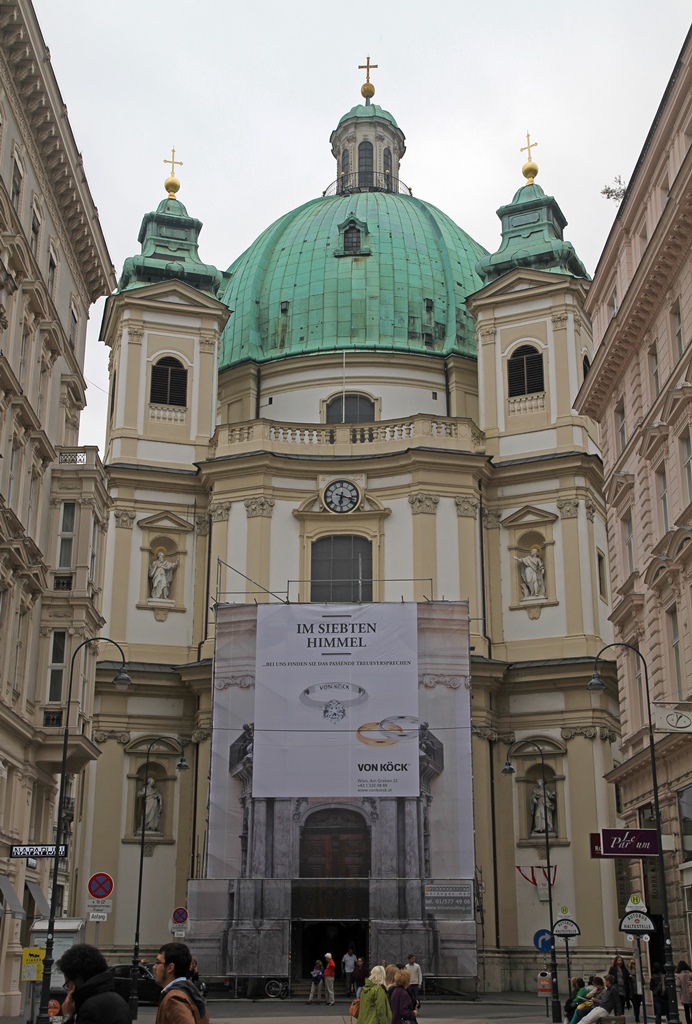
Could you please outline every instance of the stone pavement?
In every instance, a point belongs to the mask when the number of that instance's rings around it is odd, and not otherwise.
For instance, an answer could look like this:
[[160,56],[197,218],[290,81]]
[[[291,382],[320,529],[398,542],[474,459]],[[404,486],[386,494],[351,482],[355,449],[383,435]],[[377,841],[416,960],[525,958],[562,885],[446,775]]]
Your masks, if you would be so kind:
[[[420,1024],[445,1024],[450,1021],[460,1021],[464,1024],[548,1024],[550,1016],[546,1014],[546,1001],[528,993],[486,993],[477,1000],[426,1000],[419,1016]],[[297,1018],[304,1024],[307,1019],[313,1024],[350,1024],[347,1001],[328,1009],[322,1005],[306,1006],[304,999],[276,1000],[223,1000],[209,999],[208,1004],[210,1019],[214,1024],[234,1024],[246,1018],[254,1024],[277,1024]],[[141,1007],[138,1020],[142,1024],[152,1024],[157,1010],[153,1007]]]

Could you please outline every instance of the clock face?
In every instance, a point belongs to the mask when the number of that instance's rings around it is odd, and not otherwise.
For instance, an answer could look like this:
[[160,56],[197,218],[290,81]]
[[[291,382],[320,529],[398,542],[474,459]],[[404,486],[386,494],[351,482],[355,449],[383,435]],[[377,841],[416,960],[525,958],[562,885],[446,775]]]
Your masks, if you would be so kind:
[[323,498],[325,506],[330,510],[337,513],[343,513],[348,512],[356,508],[360,500],[360,494],[358,488],[351,481],[339,480],[332,482],[326,487]]

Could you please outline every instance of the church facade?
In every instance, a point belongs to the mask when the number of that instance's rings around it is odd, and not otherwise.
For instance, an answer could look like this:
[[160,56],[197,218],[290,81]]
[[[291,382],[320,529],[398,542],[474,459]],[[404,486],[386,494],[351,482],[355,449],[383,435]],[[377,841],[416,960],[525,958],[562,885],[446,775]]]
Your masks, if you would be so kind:
[[[584,970],[615,945],[618,897],[612,863],[591,858],[588,833],[615,823],[614,800],[603,776],[613,768],[618,736],[616,688],[596,697],[586,690],[593,655],[610,639],[607,547],[598,428],[571,407],[593,355],[589,320],[584,311],[589,277],[564,235],[565,219],[556,201],[534,181],[538,168],[528,160],[522,186],[499,212],[503,242],[492,255],[434,206],[412,195],[400,178],[405,136],[367,82],[361,102],[341,118],[330,139],[337,179],[323,194],[277,220],[224,272],[203,263],[197,251],[201,226],[182,205],[175,176],[166,181],[167,197],[141,223],[141,254],[128,259],[104,315],[102,338],[111,351],[109,411],[105,459],[111,499],[104,606],[108,634],[122,642],[134,686],[126,697],[111,688],[112,663],[100,662],[93,733],[102,755],[82,776],[82,803],[91,825],[79,874],[102,870],[132,881],[143,842],[142,944],[152,949],[170,927],[173,908],[187,904],[193,941],[205,975],[238,975],[238,937],[259,942],[261,911],[238,913],[239,876],[261,886],[311,877],[317,886],[377,877],[415,879],[418,886],[447,875],[445,839],[425,823],[453,778],[422,745],[421,791],[411,802],[381,796],[377,809],[362,798],[265,800],[252,796],[251,722],[221,769],[211,755],[216,737],[213,682],[217,614],[245,605],[249,621],[266,604],[410,604],[424,610],[463,607],[470,671],[446,669],[447,684],[421,663],[417,680],[422,707],[440,710],[458,689],[469,698],[473,813],[447,810],[449,834],[474,834],[471,875],[478,961],[442,962],[433,943],[416,950],[371,941],[370,912],[327,903],[282,902],[283,960],[271,968],[298,979],[308,958],[356,940],[359,955],[392,959],[417,951],[425,974],[479,978],[487,989],[530,987],[543,960],[532,945],[536,928],[547,926],[545,852],[549,840],[554,897],[581,921]],[[209,776],[220,769],[238,822],[227,875],[210,865]],[[132,888],[116,884],[112,913],[100,932],[102,943],[125,954],[135,927]],[[414,901],[397,917],[421,937],[428,927],[423,905]],[[153,778],[159,816],[142,829],[142,792]],[[294,856],[275,844],[277,821],[296,822]],[[256,684],[249,668],[234,685],[240,706]],[[380,831],[385,821],[400,856],[392,858]],[[193,770],[180,776],[173,770],[182,750]],[[508,758],[517,770],[513,780],[501,775]]]

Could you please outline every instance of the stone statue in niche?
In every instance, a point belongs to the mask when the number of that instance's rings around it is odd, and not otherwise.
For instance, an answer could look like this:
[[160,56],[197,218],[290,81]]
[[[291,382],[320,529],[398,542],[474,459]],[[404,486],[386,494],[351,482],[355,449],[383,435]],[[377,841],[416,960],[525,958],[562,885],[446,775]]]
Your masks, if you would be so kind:
[[142,817],[144,818],[144,823],[145,831],[158,831],[159,824],[163,809],[163,798],[161,793],[156,786],[156,781],[154,777],[149,776],[141,790],[137,794],[144,802],[144,806],[143,815],[140,815],[140,828]]
[[531,794],[530,802],[532,811],[531,830],[532,834],[540,833],[545,834],[554,832],[554,813],[556,802],[555,792],[544,787],[543,780],[539,778]]
[[545,566],[537,546],[533,546],[529,555],[520,558],[513,556],[520,566],[521,587],[524,598],[546,597],[545,578]]
[[151,583],[151,595],[152,599],[167,600],[169,597],[170,586],[172,582],[174,572],[178,566],[180,560],[172,561],[166,560],[164,550],[160,548],[157,553],[156,557],[149,567],[149,576]]

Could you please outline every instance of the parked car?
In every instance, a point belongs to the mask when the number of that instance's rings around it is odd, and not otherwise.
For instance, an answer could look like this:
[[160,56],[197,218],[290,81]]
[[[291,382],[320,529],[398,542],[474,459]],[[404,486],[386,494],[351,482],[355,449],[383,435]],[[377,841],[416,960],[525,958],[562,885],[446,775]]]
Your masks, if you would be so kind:
[[[139,1003],[157,1004],[162,989],[156,982],[152,972],[147,965],[140,963],[138,967],[137,994]],[[130,980],[132,963],[109,965],[109,971],[114,974],[116,991],[127,1001],[130,995]]]

